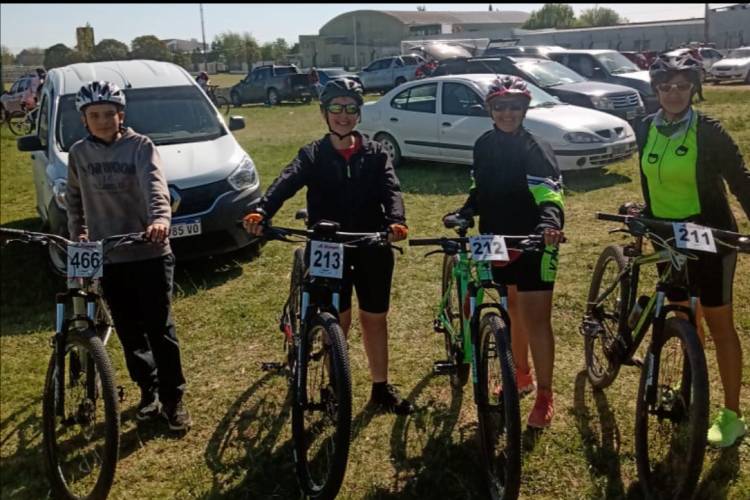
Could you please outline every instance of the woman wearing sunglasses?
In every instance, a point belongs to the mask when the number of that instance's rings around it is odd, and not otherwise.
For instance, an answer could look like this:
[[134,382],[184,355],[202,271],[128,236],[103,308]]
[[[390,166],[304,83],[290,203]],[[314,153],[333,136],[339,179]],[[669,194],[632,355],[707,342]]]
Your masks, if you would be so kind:
[[493,129],[482,135],[474,144],[473,181],[468,200],[457,214],[465,218],[479,216],[480,233],[512,235],[542,233],[547,247],[543,253],[524,252],[519,258],[503,267],[493,267],[493,276],[496,282],[508,284],[509,312],[513,326],[512,347],[519,393],[531,393],[535,387],[528,360],[528,351],[530,346],[538,383],[535,403],[527,422],[530,427],[543,428],[550,426],[554,413],[552,382],[554,355],[554,340],[551,323],[552,298],[558,258],[557,246],[563,237],[562,229],[564,220],[561,176],[551,146],[531,134],[521,125],[531,102],[531,94],[524,80],[511,76],[504,76],[492,83],[486,97],[486,105],[494,125]]
[[[399,182],[389,158],[378,142],[372,142],[354,130],[359,121],[363,103],[361,85],[348,77],[329,81],[321,91],[319,109],[329,131],[324,137],[301,148],[296,157],[270,186],[255,211],[245,216],[245,228],[250,234],[262,235],[261,221],[274,215],[287,200],[303,187],[307,187],[308,226],[313,225],[323,219],[340,223],[342,231],[357,232],[389,231],[390,242],[406,239],[405,211]],[[356,289],[364,345],[373,382],[370,403],[376,410],[408,415],[413,409],[410,402],[401,398],[396,389],[387,380],[388,368],[387,319],[394,262],[392,249],[385,247],[345,248],[345,268],[340,296],[340,324],[347,335],[351,321],[351,291]]]
[[[687,55],[679,58],[670,59],[663,57],[654,61],[649,70],[651,82],[659,97],[660,109],[636,124],[635,131],[640,154],[641,184],[646,205],[644,212],[647,216],[676,221],[691,221],[715,228],[736,231],[737,226],[728,202],[724,180],[740,202],[746,214],[750,218],[750,176],[737,145],[717,121],[696,111],[691,105],[700,83],[700,62]],[[695,252],[699,259],[688,263],[688,278],[698,286],[702,311],[713,339],[724,393],[724,405],[708,432],[708,443],[717,447],[729,447],[748,431],[739,409],[739,398],[742,373],[742,357],[741,346],[734,326],[732,304],[732,286],[737,256],[736,251],[717,246],[718,254]],[[670,301],[686,301],[687,297],[667,294]]]

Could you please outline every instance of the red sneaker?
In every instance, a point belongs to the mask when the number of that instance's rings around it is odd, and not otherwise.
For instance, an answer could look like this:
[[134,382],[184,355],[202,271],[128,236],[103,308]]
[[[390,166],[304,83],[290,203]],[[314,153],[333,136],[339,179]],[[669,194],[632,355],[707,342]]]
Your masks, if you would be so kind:
[[527,424],[529,427],[541,429],[549,427],[554,415],[554,409],[553,396],[551,390],[539,389],[537,392],[536,400],[533,408],[528,418]]
[[[516,384],[520,399],[521,398],[532,392],[536,389],[536,384],[530,370],[527,372],[522,372],[517,369],[516,372]],[[500,399],[502,392],[502,386],[498,384],[493,391],[493,395]]]

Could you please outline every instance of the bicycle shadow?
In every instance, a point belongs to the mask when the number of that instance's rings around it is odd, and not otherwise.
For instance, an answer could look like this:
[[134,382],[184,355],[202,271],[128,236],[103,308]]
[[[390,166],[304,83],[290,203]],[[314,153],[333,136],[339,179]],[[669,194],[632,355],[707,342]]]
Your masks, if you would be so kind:
[[[577,374],[574,386],[574,405],[571,411],[575,417],[576,425],[582,441],[586,458],[590,465],[589,470],[593,485],[598,486],[600,477],[606,477],[606,485],[603,491],[597,491],[598,495],[608,498],[620,498],[631,497],[631,493],[627,495],[623,482],[619,458],[621,442],[621,435],[605,392],[594,388],[589,385],[587,373],[585,369]],[[638,488],[630,488],[630,492],[634,493]],[[593,407],[588,406],[593,398]]]
[[0,447],[3,451],[2,467],[0,467],[0,482],[4,498],[6,493],[12,495],[21,493],[28,498],[44,498],[50,489],[47,482],[38,478],[45,478],[45,472],[41,457],[42,436],[41,397],[36,397],[4,418],[0,423]]
[[702,479],[698,486],[695,496],[696,499],[724,499],[728,498],[730,484],[740,476],[740,459],[739,448],[741,443],[730,448],[723,449],[715,453],[707,452],[717,456],[711,468],[704,474]]

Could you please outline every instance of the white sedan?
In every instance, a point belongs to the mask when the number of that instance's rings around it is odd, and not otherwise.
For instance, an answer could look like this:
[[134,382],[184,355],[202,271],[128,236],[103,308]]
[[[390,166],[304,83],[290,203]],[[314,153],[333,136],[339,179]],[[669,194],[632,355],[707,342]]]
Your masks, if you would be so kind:
[[[404,157],[459,164],[472,164],[474,143],[481,135],[492,128],[492,122],[484,106],[484,100],[489,84],[498,76],[489,74],[465,74],[434,77],[410,82],[393,89],[376,102],[368,102],[363,106],[361,123],[358,128],[362,133],[382,143],[395,165]],[[608,113],[563,103],[534,85],[529,84],[533,99],[523,124],[531,133],[545,140],[553,147],[561,171],[599,167],[629,157],[636,151],[634,132],[627,122]]]

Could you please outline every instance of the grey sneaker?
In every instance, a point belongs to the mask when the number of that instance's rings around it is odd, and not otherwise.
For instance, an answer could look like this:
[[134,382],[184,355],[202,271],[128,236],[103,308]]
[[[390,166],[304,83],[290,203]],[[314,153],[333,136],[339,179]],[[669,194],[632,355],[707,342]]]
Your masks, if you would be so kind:
[[147,391],[141,390],[141,398],[137,408],[136,419],[140,421],[146,421],[151,420],[157,416],[158,416],[161,410],[161,404],[158,397],[158,393],[153,391]]
[[174,404],[164,403],[162,410],[162,415],[167,419],[168,423],[169,429],[175,431],[188,430],[192,425],[192,420],[188,411],[185,407],[184,403],[181,400]]

